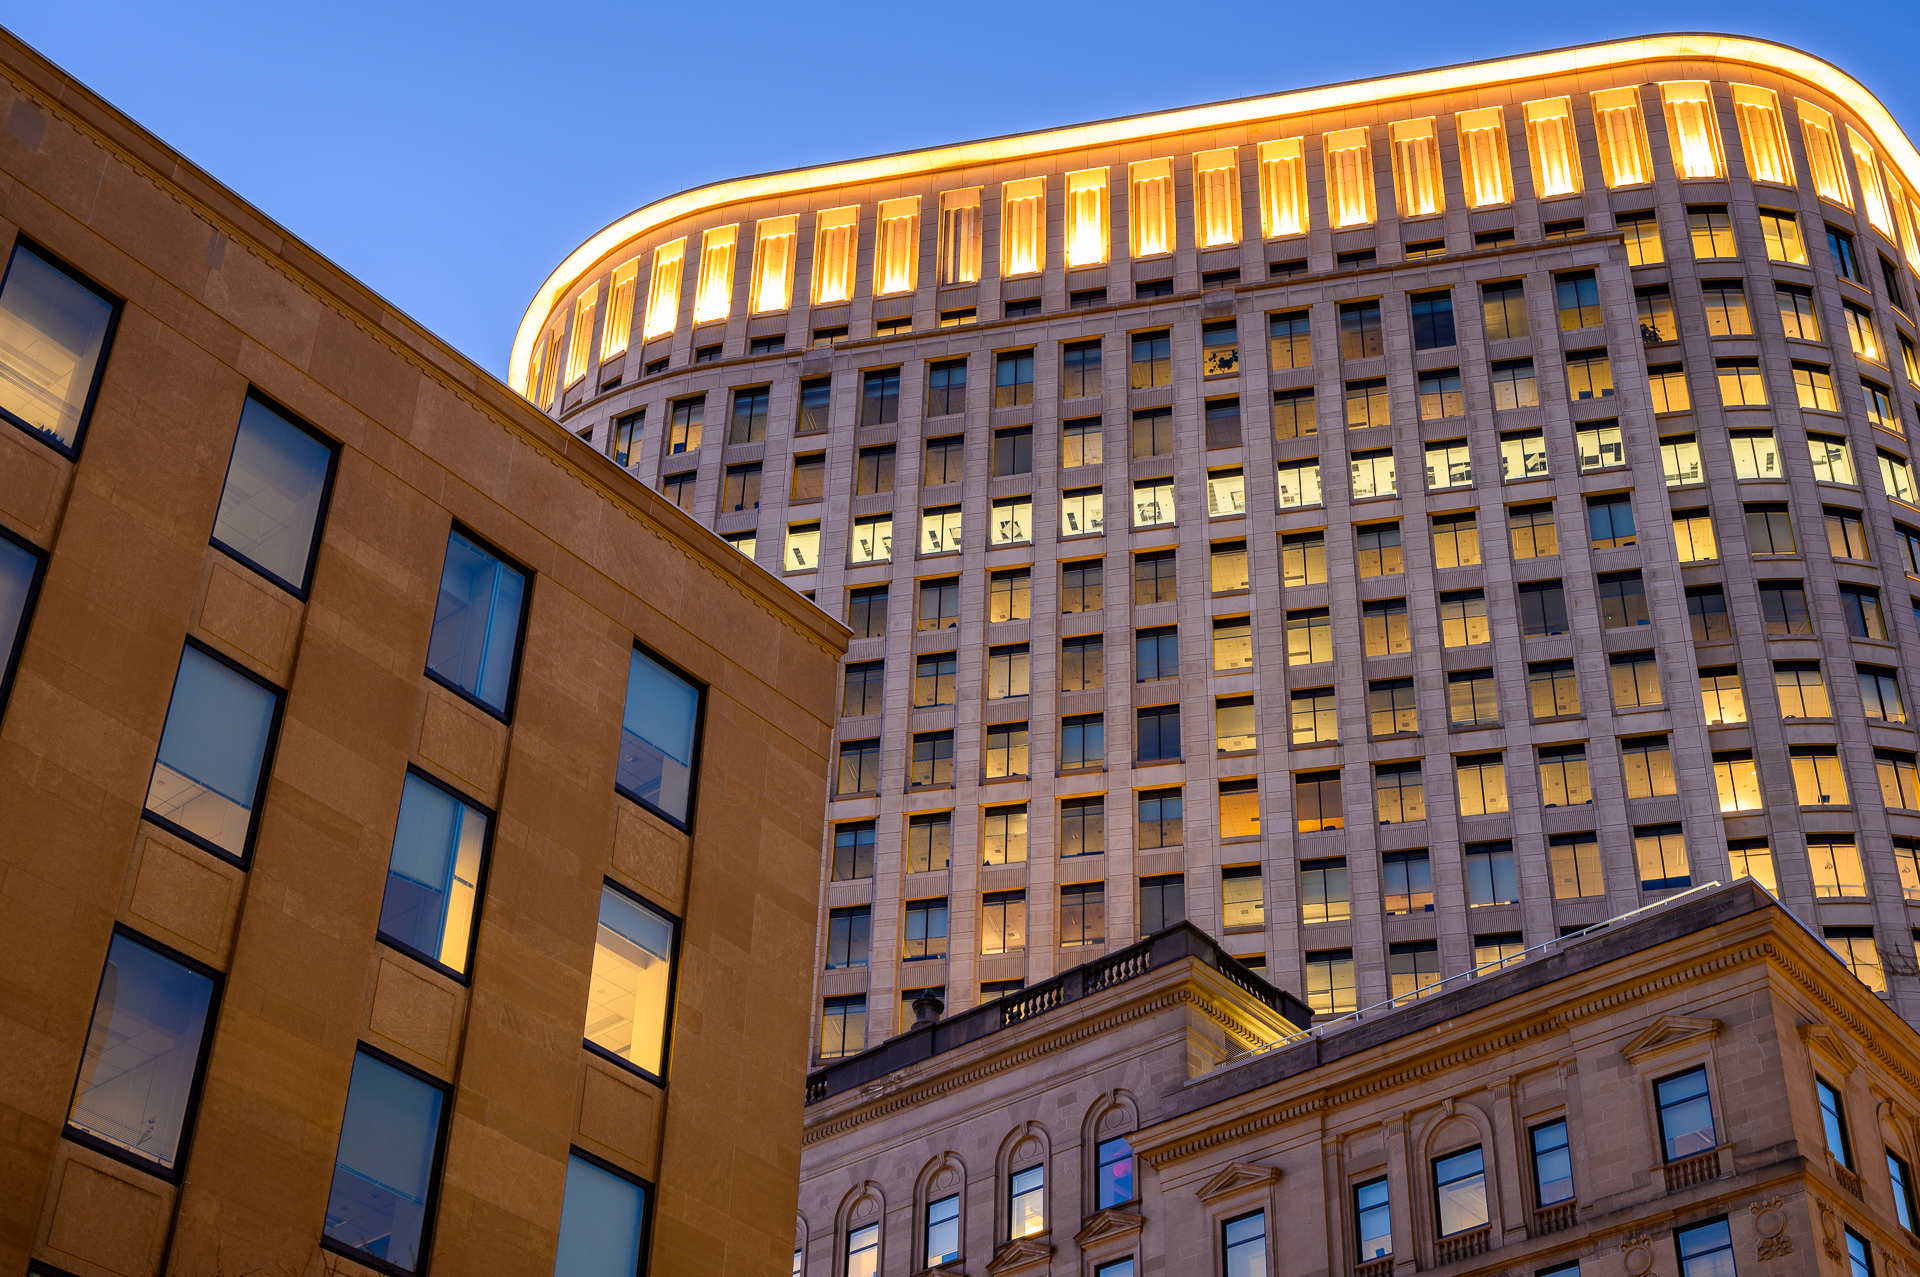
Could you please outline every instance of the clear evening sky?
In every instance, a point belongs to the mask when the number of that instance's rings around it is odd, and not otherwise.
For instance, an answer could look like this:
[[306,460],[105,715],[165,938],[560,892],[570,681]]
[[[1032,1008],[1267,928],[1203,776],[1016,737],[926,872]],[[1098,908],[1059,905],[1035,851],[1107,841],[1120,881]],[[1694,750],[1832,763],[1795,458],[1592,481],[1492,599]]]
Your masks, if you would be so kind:
[[1619,0],[1597,4],[1484,0],[1094,3],[941,5],[916,3],[596,5],[583,3],[424,5],[401,3],[258,4],[34,1],[0,13],[6,26],[285,226],[496,374],[503,374],[514,330],[535,288],[570,250],[604,224],[662,195],[726,177],[1661,31],[1724,31],[1793,44],[1854,74],[1920,136],[1920,7],[1911,0]]

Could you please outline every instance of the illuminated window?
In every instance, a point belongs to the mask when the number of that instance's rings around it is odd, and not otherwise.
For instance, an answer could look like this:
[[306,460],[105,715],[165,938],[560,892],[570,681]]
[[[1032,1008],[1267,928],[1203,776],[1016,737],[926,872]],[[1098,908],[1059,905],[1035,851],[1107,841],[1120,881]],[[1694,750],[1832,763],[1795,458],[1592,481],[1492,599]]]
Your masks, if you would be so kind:
[[1399,217],[1406,218],[1438,214],[1444,210],[1444,196],[1439,151],[1434,118],[1396,122],[1388,125]]
[[822,211],[817,214],[813,246],[813,275],[812,302],[817,305],[839,303],[850,300],[854,292],[860,208],[856,205]]
[[1449,440],[1428,444],[1425,449],[1426,480],[1429,490],[1468,486],[1473,483],[1470,450],[1466,440]]
[[1566,368],[1570,400],[1577,401],[1610,397],[1614,392],[1610,361],[1607,350],[1603,349],[1571,351],[1566,354]]
[[919,196],[912,196],[883,201],[879,203],[875,253],[876,296],[912,292],[916,284],[919,249]]
[[598,296],[598,287],[595,283],[576,302],[567,359],[565,375],[561,383],[562,387],[570,387],[581,379],[587,371],[593,334],[593,318]]
[[982,227],[981,208],[981,188],[974,187],[941,193],[939,236],[940,280],[941,284],[960,284],[977,282],[980,274]]
[[528,374],[527,389],[536,404],[544,408],[551,404],[558,375],[558,367],[560,334],[557,327],[536,340],[536,346]]
[[1688,206],[1688,226],[1694,256],[1698,259],[1729,258],[1739,255],[1726,206]]
[[1642,185],[1652,181],[1652,165],[1641,107],[1640,86],[1635,85],[1593,92],[1592,102],[1596,131],[1606,184],[1611,189]]
[[[1823,939],[1855,976],[1876,993],[1886,991],[1885,975],[1876,947],[1871,927],[1828,926],[1823,929]],[[1850,1272],[1859,1275],[1864,1267],[1870,1275],[1870,1266],[1850,1264]],[[1854,1249],[1857,1235],[1848,1230],[1849,1252]],[[1859,1246],[1864,1251],[1864,1242]]]
[[1650,891],[1690,887],[1691,881],[1687,852],[1680,825],[1637,826],[1634,831],[1634,852],[1643,890]]
[[1758,406],[1766,404],[1767,398],[1758,360],[1750,357],[1743,357],[1716,359],[1716,369],[1722,403],[1729,406]]
[[676,326],[679,309],[681,282],[686,240],[682,238],[656,248],[643,330],[643,341],[672,332]]
[[1129,206],[1129,224],[1132,256],[1136,258],[1164,255],[1173,251],[1175,240],[1175,217],[1172,170],[1172,160],[1163,158],[1136,162],[1129,166],[1130,199]]
[[1364,126],[1327,133],[1322,137],[1329,211],[1335,229],[1371,224],[1375,217],[1375,199],[1368,131]]
[[1045,266],[1046,244],[1045,177],[1036,177],[1006,182],[1002,185],[1000,227],[1002,275],[1007,278],[1040,272]]
[[[1847,584],[1840,587],[1840,598],[1848,632],[1854,637],[1885,641],[1891,640],[1877,589],[1865,586]],[[1862,666],[1863,671],[1872,668]]]
[[1508,482],[1544,477],[1549,474],[1549,464],[1542,430],[1503,434],[1500,439],[1502,479]]
[[1905,723],[1906,717],[1897,672],[1889,667],[1862,665],[1857,667],[1857,676],[1866,718],[1892,723]]
[[1241,232],[1237,148],[1228,147],[1199,153],[1194,156],[1194,221],[1197,246],[1201,248],[1215,247],[1239,243]]
[[1763,239],[1769,260],[1803,265],[1807,263],[1805,248],[1794,213],[1763,208],[1759,210]]
[[1346,382],[1345,397],[1347,426],[1354,429],[1385,426],[1390,423],[1388,393],[1384,377]]
[[1457,369],[1441,369],[1419,374],[1417,385],[1417,398],[1421,420],[1436,420],[1464,415],[1464,401],[1461,377]]
[[1667,121],[1670,147],[1677,176],[1686,179],[1724,178],[1725,171],[1710,87],[1706,82],[1685,81],[1660,84]]
[[1849,147],[1854,157],[1856,177],[1861,191],[1864,210],[1871,224],[1890,240],[1895,236],[1892,218],[1885,191],[1881,183],[1875,153],[1871,145],[1849,125],[1846,130]]
[[1174,486],[1171,478],[1136,481],[1133,487],[1133,526],[1137,528],[1172,523],[1174,519]]
[[1749,177],[1753,181],[1792,186],[1794,182],[1793,168],[1775,94],[1770,90],[1742,84],[1731,84],[1731,90]]
[[1864,522],[1859,511],[1825,506],[1823,511],[1828,535],[1831,556],[1835,558],[1849,558],[1870,562],[1872,558],[1864,529]]
[[628,350],[633,314],[634,296],[638,270],[638,258],[616,267],[612,275],[610,297],[601,338],[601,361],[603,365]]
[[1310,228],[1304,144],[1302,137],[1260,143],[1258,152],[1263,233],[1269,239],[1305,234]]
[[[1569,661],[1536,662],[1529,666],[1529,689],[1531,712],[1534,718],[1543,719],[1578,715],[1580,711],[1578,688],[1573,663]],[[1582,783],[1585,779],[1584,750],[1580,755],[1582,762]]]
[[1470,511],[1464,513],[1434,516],[1432,520],[1432,542],[1435,567],[1442,568],[1478,565],[1481,560],[1476,515]]
[[1561,97],[1526,103],[1524,108],[1536,198],[1547,198],[1578,193],[1582,188],[1582,176],[1568,97]]
[[1911,505],[1916,503],[1916,492],[1911,468],[1907,459],[1880,449],[1877,454],[1884,490],[1888,496]]
[[1098,168],[1069,173],[1066,178],[1067,221],[1066,264],[1070,267],[1104,264],[1108,256],[1108,169]]
[[724,320],[730,311],[734,260],[738,228],[737,224],[704,232],[694,308],[695,324]]
[[1454,726],[1497,723],[1499,719],[1495,679],[1491,669],[1450,674],[1448,678],[1449,719]]
[[1812,104],[1796,98],[1795,106],[1801,122],[1808,160],[1815,187],[1821,198],[1850,209],[1854,207],[1844,174],[1839,141],[1831,114]]
[[[1863,897],[1867,894],[1858,849],[1851,835],[1813,834],[1808,837],[1808,854],[1817,898]],[[1796,759],[1796,776],[1800,769]]]
[[1717,557],[1717,548],[1710,515],[1706,509],[1674,511],[1673,523],[1678,561],[1684,563],[1711,560]]
[[1660,443],[1664,480],[1668,487],[1696,484],[1703,481],[1699,448],[1695,435],[1662,436]]
[[[1884,805],[1890,808],[1911,810],[1920,807],[1920,772],[1916,771],[1915,754],[1889,750],[1875,750],[1875,759]],[[1916,873],[1915,847],[1907,840],[1896,840],[1895,853],[1899,866],[1905,898],[1910,901],[1920,898],[1920,874]]]
[[757,223],[752,270],[750,309],[755,315],[785,310],[790,303],[798,219],[796,215],[762,220]]
[[1775,686],[1783,719],[1827,718],[1831,716],[1830,703],[1818,662],[1775,662]]
[[1323,500],[1320,467],[1317,461],[1301,462],[1279,462],[1276,468],[1277,480],[1277,505],[1281,509],[1320,505]]
[[1688,411],[1690,404],[1690,397],[1682,364],[1649,366],[1648,371],[1649,396],[1656,413],[1672,413]]
[[[1466,198],[1469,208],[1485,208],[1509,203],[1512,199],[1512,183],[1508,147],[1502,109],[1497,106],[1461,112],[1457,116],[1458,144],[1461,157]],[[1396,175],[1400,170],[1400,153],[1396,144]],[[1409,207],[1402,192],[1403,216]],[[1439,211],[1438,195],[1431,211]]]
[[1720,811],[1726,813],[1760,810],[1763,806],[1760,786],[1752,753],[1748,750],[1713,754],[1712,759]]
[[1533,359],[1495,361],[1491,366],[1490,377],[1496,410],[1511,410],[1538,407],[1538,388],[1535,368]]
[[[1549,843],[1549,861],[1555,899],[1570,899],[1604,895],[1601,859],[1597,841],[1592,833],[1553,836]],[[1585,770],[1583,747],[1575,746],[1582,754],[1581,771]],[[1551,751],[1541,750],[1543,757]],[[1591,802],[1590,797],[1579,801]]]
[[932,555],[958,551],[961,547],[961,507],[956,505],[931,508],[922,511],[921,553]]
[[1809,434],[1808,443],[1816,480],[1848,485],[1857,483],[1849,442],[1843,437]]
[[1353,500],[1396,495],[1394,459],[1390,449],[1370,452],[1350,454],[1350,465]]

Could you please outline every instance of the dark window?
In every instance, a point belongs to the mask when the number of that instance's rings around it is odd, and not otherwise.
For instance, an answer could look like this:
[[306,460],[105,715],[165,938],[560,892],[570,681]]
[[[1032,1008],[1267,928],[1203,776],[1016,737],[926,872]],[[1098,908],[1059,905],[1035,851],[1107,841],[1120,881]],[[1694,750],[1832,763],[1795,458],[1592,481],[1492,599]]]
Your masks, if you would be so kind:
[[1238,269],[1203,272],[1201,281],[1203,291],[1220,289],[1230,287],[1239,283],[1242,275]]
[[[1166,875],[1141,879],[1141,935],[1151,935],[1185,920],[1183,875]],[[1141,795],[1142,829],[1147,825],[1149,804],[1154,804],[1156,813],[1166,800],[1159,796],[1170,794],[1173,841],[1164,843],[1142,843],[1142,847],[1179,846],[1180,802],[1177,791],[1149,791]],[[1157,824],[1165,819],[1156,815]]]
[[1517,588],[1522,635],[1536,637],[1568,633],[1568,619],[1564,589],[1560,580],[1524,583]]
[[968,307],[940,311],[938,326],[944,328],[974,324],[977,320],[977,310],[973,307]]
[[1377,258],[1376,250],[1366,249],[1336,254],[1336,271],[1357,271],[1371,268],[1376,264]]
[[1770,635],[1807,635],[1813,633],[1803,583],[1795,581],[1761,581],[1758,586],[1764,632]]
[[1166,550],[1136,555],[1134,559],[1134,604],[1143,605],[1172,601],[1177,598],[1176,551]]
[[695,753],[700,733],[703,689],[637,648],[632,651],[616,780],[617,790],[684,829],[690,819]]
[[1207,400],[1205,406],[1206,447],[1210,449],[1239,447],[1242,443],[1240,401],[1236,398]]
[[673,402],[669,426],[668,455],[676,455],[697,450],[703,441],[704,415],[704,395]]
[[1137,458],[1171,455],[1173,448],[1173,416],[1170,407],[1136,411],[1133,416],[1133,456]]
[[1515,242],[1515,231],[1511,228],[1501,228],[1493,230],[1475,233],[1474,240],[1476,249],[1492,249],[1510,246]]
[[780,353],[784,352],[784,334],[774,336],[754,338],[750,341],[750,355],[760,355]]
[[919,787],[950,784],[953,778],[953,734],[950,730],[918,734],[913,737],[909,779],[910,786]]
[[1916,1217],[1920,1217],[1920,1210],[1916,1209],[1913,1174],[1909,1164],[1888,1148],[1886,1155],[1889,1174],[1893,1190],[1897,1214],[1901,1227],[1911,1234],[1914,1230]]
[[[875,839],[875,823],[871,821],[855,822],[835,826],[835,841],[831,873],[831,881],[851,881],[871,878],[873,874]],[[857,743],[874,746],[876,765],[878,741]],[[844,763],[847,747],[843,746],[842,757]]]
[[847,325],[813,328],[811,342],[812,348],[830,347],[846,339],[848,334]]
[[840,763],[836,793],[840,796],[878,791],[880,744],[877,739],[842,743],[840,751]]
[[1135,333],[1131,339],[1131,388],[1142,389],[1172,385],[1170,331],[1164,330]]
[[1061,804],[1061,825],[1060,836],[1062,857],[1103,854],[1105,850],[1105,796],[1089,797],[1063,800]]
[[[1729,1226],[1723,1218],[1675,1232],[1675,1239],[1680,1261],[1680,1277],[1732,1277],[1735,1269]],[[1864,1274],[1856,1273],[1852,1277],[1871,1277],[1870,1271]]]
[[182,651],[145,803],[145,816],[203,848],[237,862],[245,861],[258,820],[258,795],[268,771],[280,717],[281,693],[251,674],[190,642]]
[[1750,554],[1795,554],[1795,545],[1789,509],[1784,503],[1754,503],[1744,506]]
[[1140,281],[1135,284],[1135,294],[1137,299],[1150,299],[1171,296],[1173,292],[1173,281],[1169,278]]
[[35,548],[14,538],[5,528],[0,527],[0,714],[4,711],[13,676],[16,671],[46,561],[44,555]]
[[951,855],[952,817],[950,811],[912,815],[908,823],[908,840],[907,873],[937,872],[949,868]]
[[1101,343],[1097,340],[1068,343],[1062,350],[1062,397],[1070,399],[1100,395]]
[[644,428],[645,410],[641,410],[620,415],[613,420],[610,436],[610,456],[614,463],[624,468],[632,463]]
[[1891,305],[1905,312],[1906,306],[1898,268],[1882,254],[1879,261],[1884,285]]
[[1289,278],[1305,275],[1308,271],[1308,262],[1305,258],[1269,263],[1269,278]]
[[1042,300],[1038,298],[1028,298],[1009,301],[1004,304],[1003,312],[1004,318],[1011,319],[1028,317],[1039,315],[1042,309]]
[[965,412],[967,361],[963,358],[937,362],[930,365],[927,416],[932,417]]
[[1548,222],[1544,226],[1544,238],[1549,242],[1577,237],[1585,232],[1584,218]]
[[992,471],[994,477],[1030,473],[1032,469],[1032,427],[1025,426],[996,431],[994,435]]
[[718,361],[721,357],[722,349],[720,343],[696,348],[695,352],[694,363],[699,364]]
[[725,512],[758,509],[763,469],[762,463],[755,463],[728,467],[725,474],[720,509]]
[[1598,579],[1598,592],[1603,629],[1642,626],[1651,624],[1642,574],[1637,571],[1620,573],[1602,574]]
[[426,668],[430,675],[503,718],[507,715],[514,684],[527,595],[527,573],[455,528],[449,537],[431,633]]
[[1062,612],[1068,614],[1103,609],[1103,559],[1089,559],[1068,562],[1062,565]]
[[934,486],[959,482],[963,479],[964,436],[954,435],[931,439],[926,442],[926,456],[922,479],[923,486]]
[[[823,1005],[820,1052],[822,1059],[843,1058],[857,1054],[864,1048],[866,1033],[866,999],[864,994],[825,998]],[[849,1240],[849,1255],[855,1255],[854,1242],[863,1232],[869,1234],[870,1249],[877,1249],[877,1228],[858,1230]]]
[[1350,360],[1377,356],[1383,354],[1383,341],[1380,303],[1378,299],[1342,304],[1339,311],[1341,348],[1342,358]]
[[917,629],[922,631],[952,628],[957,625],[959,594],[959,578],[943,578],[921,582],[919,592],[919,612]]
[[1592,549],[1636,545],[1636,530],[1631,495],[1623,493],[1587,499],[1587,508]]
[[[594,1263],[605,1264],[603,1271],[623,1273],[638,1271],[642,1258],[651,1186],[575,1149],[568,1158],[558,1250],[561,1256],[591,1256]],[[567,1260],[563,1271],[575,1271]]]
[[1842,278],[1863,286],[1865,281],[1860,269],[1852,235],[1831,225],[1826,225],[1826,236],[1832,262],[1836,273]]
[[848,623],[855,639],[885,636],[888,587],[883,585],[852,590],[849,595]]
[[1383,901],[1387,915],[1433,912],[1434,908],[1430,859],[1427,851],[1385,853],[1382,857],[1383,871]]
[[[994,408],[1002,408],[1026,405],[1032,403],[1034,372],[1034,351],[1030,350],[1002,353],[996,359]],[[1033,304],[1037,313],[1038,305],[1037,300]]]
[[1129,1142],[1123,1135],[1099,1142],[1096,1147],[1096,1177],[1095,1200],[1096,1209],[1102,1210],[1134,1201],[1133,1155]]
[[1445,256],[1445,241],[1440,239],[1409,242],[1404,247],[1404,259],[1410,261],[1425,260]]
[[1730,638],[1730,628],[1722,586],[1715,585],[1688,588],[1686,597],[1693,641],[1698,642],[1721,641]]
[[1599,326],[1602,321],[1597,281],[1594,272],[1590,270],[1554,276],[1560,328],[1567,331]]
[[23,241],[16,241],[0,291],[0,327],[9,333],[0,354],[0,415],[70,458],[78,455],[120,311],[120,303]]
[[829,970],[868,965],[871,927],[871,911],[869,906],[830,909],[825,964]]
[[[336,447],[256,396],[248,395],[239,422],[212,534],[212,543],[298,596],[305,597],[337,460]],[[8,392],[0,383],[0,408],[7,404]],[[0,368],[13,363],[0,352]],[[5,301],[0,297],[0,316],[5,314]]]
[[83,1058],[66,1121],[68,1135],[141,1168],[174,1180],[191,1135],[216,1007],[220,977],[190,960],[116,927],[111,940],[88,1031]]
[[1098,714],[1067,717],[1062,720],[1060,767],[1063,771],[1098,768],[1104,765],[1104,735],[1103,716]]
[[874,661],[851,664],[846,667],[843,700],[842,715],[851,717],[879,713],[882,707],[882,695],[884,688],[884,662]]
[[796,430],[797,435],[825,431],[829,424],[831,380],[828,376],[803,380],[800,387],[800,410]]
[[1060,947],[1078,947],[1105,943],[1105,916],[1104,883],[1066,885],[1061,888],[1059,939]]
[[859,424],[864,427],[895,423],[898,419],[900,383],[900,369],[894,368],[866,373],[863,378],[861,411]]
[[1410,303],[1415,350],[1422,350],[1449,347],[1456,344],[1453,310],[1450,291],[1411,294]]
[[857,460],[855,490],[857,495],[876,494],[890,492],[894,489],[896,450],[894,445],[883,446],[859,449]]
[[1069,295],[1070,309],[1089,308],[1105,305],[1107,300],[1107,292],[1105,288],[1072,291]]
[[684,510],[690,510],[695,499],[697,480],[697,472],[692,469],[678,473],[664,476],[662,480],[662,493],[673,505]]
[[325,1216],[323,1243],[330,1249],[371,1260],[370,1267],[406,1274],[421,1270],[425,1259],[449,1106],[445,1085],[363,1048],[355,1053]]
[[645,363],[644,375],[649,377],[663,373],[668,369],[670,362],[669,357],[662,357]]
[[735,391],[728,443],[737,443],[764,441],[770,398],[770,389],[765,387]]
[[1136,634],[1136,650],[1137,680],[1141,682],[1177,677],[1178,671],[1177,627],[1167,626],[1139,630]]
[[1137,711],[1137,729],[1138,761],[1145,762],[1180,759],[1181,755],[1179,709],[1178,704],[1145,708]]
[[916,708],[947,706],[955,703],[957,658],[954,652],[922,654],[916,657],[915,674],[912,705]]
[[378,931],[381,939],[460,978],[469,969],[478,901],[483,897],[483,878],[491,824],[490,815],[424,775],[409,770],[406,778],[392,845]]

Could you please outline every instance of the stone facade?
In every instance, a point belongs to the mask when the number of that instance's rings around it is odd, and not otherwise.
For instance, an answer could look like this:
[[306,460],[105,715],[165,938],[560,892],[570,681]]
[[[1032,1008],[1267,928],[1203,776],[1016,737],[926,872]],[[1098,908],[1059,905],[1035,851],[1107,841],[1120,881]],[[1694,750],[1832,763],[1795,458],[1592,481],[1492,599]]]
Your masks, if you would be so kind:
[[[542,288],[515,347],[514,385],[855,628],[837,741],[850,782],[827,792],[823,872],[835,878],[835,840],[872,839],[871,870],[852,852],[822,901],[816,1061],[898,1032],[910,991],[938,987],[960,1009],[1131,942],[1172,917],[1164,884],[1179,879],[1184,915],[1326,1010],[1365,1004],[1694,884],[1754,873],[1821,932],[1831,928],[1906,1017],[1920,1016],[1909,901],[1920,896],[1911,759],[1920,535],[1908,460],[1916,417],[1914,218],[1920,159],[1866,89],[1827,65],[1776,44],[1722,37],[1662,36],[723,183],[645,207],[585,244]],[[950,284],[941,201],[973,191],[981,201],[978,281]],[[1175,215],[1169,253],[1137,254],[1136,187],[1163,171]],[[1046,194],[1038,270],[1009,273],[1018,235],[999,210],[1038,182]],[[1070,267],[1077,214],[1104,182],[1105,261]],[[767,302],[756,244],[789,228],[790,291]],[[1024,892],[1025,944],[989,954],[986,913]],[[951,865],[914,859],[914,816],[947,820]],[[816,300],[819,277],[857,249],[849,300]],[[891,559],[861,562],[872,519],[891,517]],[[1824,701],[1790,706],[1781,684],[1817,669]],[[1024,809],[1024,860],[1002,852],[998,821]],[[931,906],[945,907],[946,955],[916,942]],[[852,932],[871,927],[865,958],[835,949],[835,910]],[[1304,234],[1276,190],[1292,172],[1304,183]],[[995,584],[1024,571],[1032,597],[1009,612]],[[954,548],[925,535],[949,506],[961,512]],[[951,771],[915,777],[916,755],[951,748]],[[1424,853],[1431,894],[1407,883],[1406,853]],[[1084,532],[1086,491],[1102,491],[1102,532]],[[1105,825],[1100,855],[1083,850],[1093,801]],[[809,417],[802,386],[823,378],[832,399]],[[1345,875],[1344,897],[1319,908],[1329,867]],[[1092,565],[1105,595],[1091,608],[1076,570]],[[1292,417],[1300,391],[1312,393],[1317,432]],[[1093,419],[1099,462],[1066,425]],[[902,241],[918,272],[892,294]],[[1318,466],[1318,497],[1301,497],[1299,465]],[[1027,660],[1025,696],[996,661]],[[1443,341],[1429,297],[1451,304]]]
[[[784,1274],[794,1202],[821,832],[820,806],[845,630],[12,37],[0,33],[0,241],[30,245],[119,304],[96,395],[76,449],[0,423],[0,544],[40,564],[40,586],[0,718],[0,987],[0,1269],[79,1275],[372,1272],[351,1254],[319,1249],[356,1051],[372,1049],[443,1094],[448,1120],[428,1194],[430,1264],[442,1273],[552,1273],[571,1149],[650,1189],[652,1273]],[[129,937],[217,987],[199,1081],[171,1171],[74,1136],[67,1122],[110,943]],[[228,856],[142,815],[184,642],[280,698],[250,845]],[[332,443],[338,454],[308,588],[292,591],[209,541],[241,414],[251,392]],[[485,811],[492,831],[470,965],[460,977],[376,939],[403,786],[411,772]],[[651,1079],[582,1044],[604,881],[678,922],[668,1060]],[[498,714],[423,672],[452,526],[524,567],[528,599],[512,697]],[[671,822],[614,792],[630,666],[638,643],[705,690],[690,821]],[[19,331],[10,318],[1,359],[14,386]]]
[[[1881,1275],[1911,1270],[1920,1254],[1887,1154],[1914,1165],[1920,1097],[1915,1034],[1768,894],[1744,882],[1692,897],[1398,1007],[1287,1039],[1273,1037],[1267,1008],[1219,969],[1210,947],[874,1079],[839,1083],[865,1056],[822,1070],[808,1111],[799,1233],[805,1277],[844,1277],[850,1236],[877,1223],[880,1272],[923,1271],[928,1204],[957,1193],[962,1229],[949,1273],[1378,1275],[1577,1272],[1583,1276],[1862,1277],[1846,1260],[1851,1239]],[[1441,1227],[1435,1163],[1480,1149],[1484,1208]],[[1015,1241],[1008,1236],[1009,1174],[1045,1167],[1044,1227]],[[1682,1267],[1675,1238],[1725,1219],[1726,1267]],[[1115,1138],[1128,1142],[1129,1198],[1101,1200],[1094,1151]],[[1384,1181],[1387,1217],[1368,1217],[1387,1254],[1361,1260],[1355,1188]],[[1662,1106],[1660,1084],[1704,1078],[1711,1131]],[[1236,1268],[1224,1252],[1227,1221],[1261,1225],[1256,1263]],[[1218,1064],[1187,1049],[1195,1038],[1240,1044],[1241,1054]],[[1832,1087],[1843,1153],[1826,1136],[1817,1081]],[[1670,1156],[1664,1140],[1692,1125],[1697,1136]]]

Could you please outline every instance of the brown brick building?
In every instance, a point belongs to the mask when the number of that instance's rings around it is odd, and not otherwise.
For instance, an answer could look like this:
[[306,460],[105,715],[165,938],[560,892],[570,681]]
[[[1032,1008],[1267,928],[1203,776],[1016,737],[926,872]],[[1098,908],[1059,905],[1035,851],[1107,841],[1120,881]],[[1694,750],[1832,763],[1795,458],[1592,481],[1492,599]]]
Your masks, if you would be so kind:
[[1791,48],[1736,37],[1678,34],[1578,48],[717,183],[654,202],[594,236],[555,271],[526,316],[511,371],[515,388],[851,626],[823,856],[815,1059],[840,1057],[898,1032],[919,989],[967,1009],[1187,918],[1325,1013],[1382,1000],[1697,883],[1752,874],[1833,944],[1911,1021],[1920,1015],[1910,902],[1920,901],[1912,682],[1920,673],[1920,519],[1910,462],[1920,394],[1920,156],[1868,89]]
[[1361,1018],[1289,1034],[1286,1000],[1246,978],[1202,935],[1175,929],[1011,998],[820,1070],[810,1097],[795,1273],[813,1277],[931,1272],[1064,1277],[1397,1277],[1430,1272],[1449,1277],[1891,1277],[1920,1264],[1913,1177],[1920,1095],[1915,1033],[1768,894],[1745,881],[1619,923]]
[[134,1276],[162,1273],[555,1273],[652,1273],[772,1274],[788,1267],[818,888],[819,806],[846,630],[25,47],[0,34],[0,601],[0,1271]]

